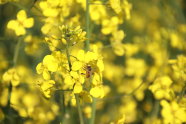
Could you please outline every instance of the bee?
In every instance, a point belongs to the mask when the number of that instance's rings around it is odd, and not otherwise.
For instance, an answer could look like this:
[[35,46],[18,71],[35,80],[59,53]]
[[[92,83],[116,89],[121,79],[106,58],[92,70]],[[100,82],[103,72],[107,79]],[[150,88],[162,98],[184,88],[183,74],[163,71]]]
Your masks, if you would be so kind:
[[93,73],[93,69],[92,69],[91,65],[87,65],[84,67],[82,68],[84,69],[86,73],[84,74],[85,73],[80,73],[83,74],[87,77],[85,78],[90,78]]

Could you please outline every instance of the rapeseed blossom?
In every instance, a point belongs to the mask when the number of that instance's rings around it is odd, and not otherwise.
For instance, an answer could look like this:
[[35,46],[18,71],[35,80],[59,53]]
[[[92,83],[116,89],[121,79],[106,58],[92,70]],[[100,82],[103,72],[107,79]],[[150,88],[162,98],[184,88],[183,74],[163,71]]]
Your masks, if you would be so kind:
[[33,27],[34,23],[34,19],[32,18],[27,18],[27,15],[25,10],[20,10],[17,14],[17,20],[13,20],[9,21],[7,27],[10,29],[14,30],[17,36],[24,35],[26,34],[26,32],[25,28],[29,28]]
[[117,14],[121,12],[121,5],[119,4],[121,4],[120,1],[121,0],[109,0],[110,4],[112,8]]
[[157,99],[163,99],[161,98],[171,99],[171,93],[172,93],[170,88],[172,83],[173,83],[169,76],[163,76],[158,78],[154,81],[154,82],[149,88],[154,94]]
[[164,120],[163,122],[166,124],[171,123],[176,123],[180,124],[186,122],[186,118],[184,117],[186,117],[186,113],[184,108],[180,106],[179,105],[176,101],[171,101],[173,102],[169,103],[165,100],[163,100],[162,99],[161,104],[163,108],[161,112],[162,115]]
[[[92,82],[93,85],[90,91],[90,94],[95,97],[97,98],[99,97],[103,97],[104,95],[104,93],[102,85],[102,72],[104,69],[104,65],[101,56],[100,57],[97,53],[91,52],[84,52],[83,50],[79,50],[77,54],[77,60],[72,63],[72,71],[78,71],[80,75],[84,75],[85,80],[92,80]],[[91,82],[88,81],[88,83],[92,83]],[[86,84],[89,85],[91,84]]]
[[10,83],[14,86],[16,86],[20,84],[20,77],[15,68],[12,68],[10,69],[6,72],[5,72],[3,76],[3,81],[6,83],[12,82]]

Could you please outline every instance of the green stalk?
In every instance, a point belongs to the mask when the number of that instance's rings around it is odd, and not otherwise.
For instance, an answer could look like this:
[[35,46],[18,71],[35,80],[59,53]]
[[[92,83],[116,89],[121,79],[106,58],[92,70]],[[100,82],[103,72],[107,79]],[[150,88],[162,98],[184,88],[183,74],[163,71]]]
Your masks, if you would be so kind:
[[[22,38],[20,36],[19,39],[17,43],[14,51],[13,62],[13,66],[14,68],[17,64],[18,57],[21,43],[22,42]],[[8,105],[10,105],[11,95],[12,89],[12,85],[10,82],[9,91],[9,96]]]
[[97,102],[96,98],[93,98],[92,109],[91,115],[90,124],[94,124],[95,122],[96,108],[96,102]]
[[[90,4],[90,0],[86,0],[86,34],[87,32],[86,37],[87,39],[85,43],[85,50],[88,51],[90,50],[90,17],[89,12]],[[96,100],[97,99],[93,98],[92,109],[92,116],[90,120],[90,124],[94,124],[96,111]]]
[[85,50],[88,51],[89,51],[90,47],[89,43],[90,45],[90,21],[89,8],[89,0],[86,0],[86,39],[87,37],[85,44]]
[[14,53],[13,60],[13,66],[16,66],[19,53],[21,42],[22,39],[20,38],[17,43],[16,46]]
[[[13,66],[14,68],[17,64],[18,57],[21,43],[22,39],[20,36],[19,39],[17,43],[14,51],[13,62]],[[10,106],[11,102],[10,104],[11,96],[12,89],[12,85],[11,82],[8,88],[9,93],[8,98],[8,104],[7,105],[8,109],[8,113],[7,114],[9,115],[7,115],[5,114],[6,117],[10,115],[11,113],[11,107]],[[12,121],[11,118],[10,121]]]
[[[78,112],[80,120],[80,124],[84,124],[83,115],[82,114],[82,110],[79,102],[79,98],[77,94],[75,94],[75,97],[78,109]],[[70,71],[72,70],[72,65],[70,59],[70,54],[68,49],[68,45],[67,43],[66,52],[67,58]]]
[[79,99],[79,98],[78,94],[75,94],[76,103],[78,108],[78,112],[80,120],[80,124],[84,124],[83,117],[80,104]]
[[72,65],[70,59],[70,54],[68,49],[68,45],[67,44],[66,52],[68,63],[70,71],[71,71],[72,67]]

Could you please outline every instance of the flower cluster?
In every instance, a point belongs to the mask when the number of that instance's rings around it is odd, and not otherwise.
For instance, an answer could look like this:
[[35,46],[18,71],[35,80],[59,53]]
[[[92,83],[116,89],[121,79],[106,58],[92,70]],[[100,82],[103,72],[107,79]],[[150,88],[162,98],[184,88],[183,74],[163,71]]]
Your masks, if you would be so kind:
[[170,103],[164,100],[163,101],[162,99],[161,104],[163,108],[161,112],[162,115],[164,119],[163,123],[167,124],[172,123],[180,124],[184,122],[186,122],[186,118],[184,117],[186,117],[186,113],[185,108],[181,106],[175,101],[170,102]]
[[[38,64],[36,68],[38,74],[42,74],[43,79],[45,80],[40,86],[46,97],[47,97],[51,94],[52,86],[55,90],[54,86],[55,82],[57,82],[60,84],[62,90],[70,90],[74,91],[71,93],[76,94],[80,94],[91,99],[90,95],[97,98],[101,98],[104,96],[104,92],[102,84],[102,73],[104,69],[103,61],[101,56],[98,53],[94,52],[89,52],[91,51],[85,52],[84,50],[80,50],[75,54],[66,54],[65,52],[55,51],[50,55],[46,55],[41,63]],[[56,78],[52,79],[51,77],[55,77],[55,75],[61,75],[63,81],[59,83],[58,80],[54,81],[55,79]]]
[[69,25],[61,25],[63,26],[59,26],[59,28],[60,34],[56,34],[45,38],[46,41],[49,46],[50,50],[54,51],[55,50],[60,50],[65,49],[66,45],[71,46],[72,46],[78,43],[85,41],[86,38],[85,37],[86,33],[80,28],[80,26],[74,28],[73,26]]
[[160,99],[164,98],[169,99],[171,99],[172,96],[170,95],[173,95],[171,91],[171,84],[173,83],[169,76],[163,76],[158,78],[157,78],[149,88],[153,93],[155,96],[155,98]]

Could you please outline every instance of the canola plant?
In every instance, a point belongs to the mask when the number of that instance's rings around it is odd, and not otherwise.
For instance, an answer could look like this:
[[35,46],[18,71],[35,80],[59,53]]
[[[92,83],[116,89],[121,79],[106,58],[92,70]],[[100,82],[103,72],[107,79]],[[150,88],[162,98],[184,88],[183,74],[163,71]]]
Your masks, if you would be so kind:
[[186,2],[183,0],[110,0],[0,0],[0,124],[186,124],[186,17]]

